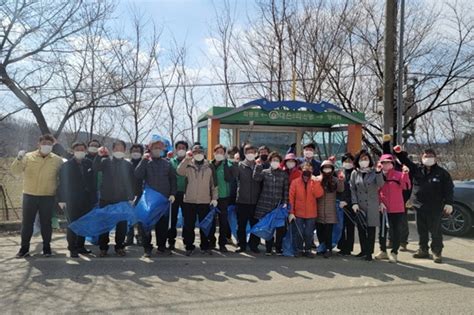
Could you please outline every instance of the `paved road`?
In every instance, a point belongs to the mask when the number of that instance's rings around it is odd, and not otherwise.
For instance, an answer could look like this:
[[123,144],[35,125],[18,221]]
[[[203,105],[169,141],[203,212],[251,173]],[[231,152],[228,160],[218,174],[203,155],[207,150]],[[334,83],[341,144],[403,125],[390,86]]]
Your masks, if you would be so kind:
[[[3,314],[34,313],[84,313],[88,312],[125,313],[169,313],[173,312],[205,314],[214,313],[338,313],[413,313],[474,314],[474,236],[463,238],[446,238],[445,263],[438,265],[429,260],[413,260],[410,253],[400,253],[401,263],[394,265],[387,262],[367,262],[352,258],[334,257],[330,259],[317,259],[254,256],[231,253],[224,256],[216,253],[211,257],[198,254],[190,258],[183,256],[181,250],[172,256],[147,259],[141,258],[142,250],[136,247],[129,248],[129,256],[122,258],[112,256],[107,258],[83,257],[75,261],[66,257],[64,234],[55,234],[53,247],[56,251],[55,257],[45,258],[37,255],[25,260],[19,260],[12,258],[18,249],[19,236],[0,236],[0,309]],[[37,237],[32,247],[37,253],[41,247]],[[408,248],[413,252],[416,247],[413,242]]]

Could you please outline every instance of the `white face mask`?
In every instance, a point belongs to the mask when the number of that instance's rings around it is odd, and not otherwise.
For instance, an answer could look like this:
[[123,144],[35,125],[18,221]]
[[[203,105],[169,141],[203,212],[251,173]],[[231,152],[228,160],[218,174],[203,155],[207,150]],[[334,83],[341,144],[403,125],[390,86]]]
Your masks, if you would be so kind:
[[200,161],[204,160],[204,155],[202,154],[197,154],[193,156],[195,161],[201,162]]
[[360,160],[359,164],[361,168],[367,168],[369,166],[370,162],[371,161],[365,160],[361,161]]
[[159,149],[155,149],[151,151],[152,155],[152,157],[157,158],[161,156],[161,150]]
[[434,157],[430,157],[428,158],[423,158],[422,161],[423,165],[430,167],[434,165],[435,163],[435,159]]
[[185,156],[186,155],[186,151],[184,150],[178,150],[177,152],[177,156],[181,158]]
[[322,171],[323,173],[328,174],[332,172],[332,169],[330,168],[323,168]]
[[123,159],[125,157],[125,153],[120,151],[115,151],[117,152],[113,152],[113,157],[117,159]]
[[310,150],[305,150],[304,152],[304,156],[307,158],[313,158],[314,156],[314,152]]
[[140,159],[142,156],[143,155],[139,152],[135,152],[131,153],[131,158],[135,160]]
[[353,169],[353,164],[348,162],[344,162],[343,164],[343,168],[347,170]]
[[287,163],[286,161],[286,165],[288,169],[293,169],[296,165],[296,163],[292,161],[288,161]]
[[249,154],[245,154],[246,159],[249,161],[254,161],[255,159],[255,154],[253,153],[247,153]]
[[98,148],[96,147],[88,147],[88,152],[91,153],[96,153],[98,152]]
[[224,160],[225,158],[226,157],[222,154],[216,154],[215,156],[215,160],[219,162]]
[[280,164],[280,162],[276,161],[272,161],[271,164],[270,163],[272,169],[276,169],[279,168]]
[[40,151],[43,155],[47,155],[47,154],[51,153],[53,146],[51,145],[40,145]]
[[74,156],[77,160],[81,160],[85,158],[86,154],[86,152],[82,151],[74,151]]

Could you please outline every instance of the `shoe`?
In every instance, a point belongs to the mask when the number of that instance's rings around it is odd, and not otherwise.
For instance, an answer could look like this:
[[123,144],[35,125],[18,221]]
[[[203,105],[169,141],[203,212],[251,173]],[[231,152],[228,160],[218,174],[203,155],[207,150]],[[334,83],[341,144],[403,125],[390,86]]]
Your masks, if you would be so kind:
[[235,246],[235,244],[232,239],[233,238],[227,238],[226,241],[227,245]]
[[79,255],[77,251],[71,251],[70,254],[70,258],[79,258]]
[[365,260],[371,262],[369,261],[373,261],[373,258],[371,254],[370,255],[366,255]]
[[245,253],[246,252],[246,248],[240,247],[236,250],[234,251],[237,253]]
[[143,257],[146,258],[150,258],[152,254],[151,251],[145,251]]
[[361,258],[366,256],[365,253],[361,252],[354,257],[359,258]]
[[387,248],[392,248],[393,246],[392,242],[390,241],[388,241],[387,246]]
[[88,255],[86,254],[90,254],[93,252],[90,250],[85,248],[81,248],[76,251],[80,254],[81,254]]
[[388,257],[387,252],[383,251],[380,251],[376,256],[375,254],[375,259],[380,260],[385,260],[389,259],[389,255]]
[[192,255],[194,250],[186,250],[185,255],[189,257]]
[[226,247],[227,246],[220,246],[219,249],[220,252],[223,253],[227,253],[228,251]]
[[421,249],[418,249],[416,253],[414,255],[413,253],[413,258],[420,259],[429,259],[430,257],[429,253],[427,252],[429,251],[425,251]]
[[52,255],[51,249],[49,248],[45,249],[43,249],[43,256],[46,257],[51,257]]
[[337,254],[337,255],[342,256],[349,256],[352,254],[349,252],[347,252],[343,250],[340,250]]
[[256,253],[254,254],[259,254],[260,252],[261,251],[257,248],[250,248],[251,252]]
[[175,250],[175,245],[174,244],[170,244],[167,249],[171,251]]
[[100,250],[99,257],[104,257],[108,256],[107,250]]
[[272,256],[272,251],[266,251],[265,254],[265,256]]
[[402,244],[400,244],[400,246],[399,251],[404,252],[408,251],[407,246],[409,244],[404,243]]
[[323,255],[324,258],[328,258],[332,257],[332,251],[326,251]]
[[302,252],[297,252],[294,256],[295,258],[299,258],[304,256],[304,253]]
[[396,263],[398,262],[397,255],[397,254],[391,252],[390,254],[389,252],[388,258],[390,263]]
[[20,250],[16,255],[15,257],[18,258],[23,258],[28,257],[30,256],[29,251],[30,250],[24,250],[20,249]]
[[440,263],[438,264],[442,263],[442,257],[441,253],[433,253],[433,261],[436,263]]
[[124,249],[117,249],[116,251],[116,255],[120,257],[122,257],[126,256],[126,253]]
[[275,252],[277,256],[283,256],[283,251],[281,249],[277,249]]
[[166,248],[165,246],[161,246],[157,248],[157,254],[162,254],[166,253]]
[[303,253],[304,257],[313,259],[314,257],[315,259],[315,254],[311,253],[313,252],[307,251],[309,252],[305,252],[304,255]]

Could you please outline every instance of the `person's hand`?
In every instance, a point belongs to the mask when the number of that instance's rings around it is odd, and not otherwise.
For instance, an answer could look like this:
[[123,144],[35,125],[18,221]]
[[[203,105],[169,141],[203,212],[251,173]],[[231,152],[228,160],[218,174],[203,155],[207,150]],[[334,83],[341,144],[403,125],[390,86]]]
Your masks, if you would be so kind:
[[256,163],[256,165],[262,165],[262,161],[260,158],[255,161]]
[[18,160],[22,160],[26,153],[26,151],[24,150],[20,150],[18,153],[17,158]]
[[447,203],[444,207],[443,212],[447,215],[451,215],[453,211],[453,206],[451,205],[447,205]]
[[151,160],[152,158],[151,159],[151,154],[149,153],[145,153],[142,158],[145,160]]
[[210,203],[211,206],[216,207],[217,207],[218,203],[218,201],[216,200],[212,200]]
[[59,202],[58,204],[62,211],[63,210],[66,208],[66,203],[64,202]]
[[175,196],[174,195],[170,195],[168,199],[170,203],[174,203],[175,199]]
[[381,172],[383,168],[383,167],[382,163],[378,162],[376,166],[376,172]]
[[294,214],[290,213],[292,214],[289,214],[288,218],[288,222],[291,223],[294,219],[295,221],[295,217],[296,218]]
[[331,156],[327,159],[330,161],[334,164],[336,163],[336,157],[335,156]]
[[129,204],[132,206],[133,206],[135,202],[135,197],[133,200],[129,200]]
[[393,149],[395,153],[401,153],[402,151],[402,147],[399,145],[395,145]]
[[337,175],[337,177],[340,181],[344,181],[345,179],[345,175],[343,171],[341,170],[340,170]]
[[383,205],[385,204],[381,202],[379,206],[379,210],[381,213],[386,212],[387,209],[385,205]]
[[356,214],[359,210],[359,208],[358,204],[354,204],[353,206],[352,204],[352,209]]
[[383,142],[390,142],[392,140],[392,136],[389,134],[384,134],[383,137]]
[[340,201],[339,203],[339,207],[341,208],[345,208],[348,204],[348,203],[344,201]]
[[409,173],[410,172],[409,168],[405,165],[403,165],[402,168],[402,172],[405,173]]
[[187,151],[186,153],[185,160],[189,161],[193,158],[193,154],[192,151]]
[[104,156],[108,156],[109,154],[109,150],[107,149],[108,148],[103,146],[99,148],[98,151],[98,155],[102,157]]

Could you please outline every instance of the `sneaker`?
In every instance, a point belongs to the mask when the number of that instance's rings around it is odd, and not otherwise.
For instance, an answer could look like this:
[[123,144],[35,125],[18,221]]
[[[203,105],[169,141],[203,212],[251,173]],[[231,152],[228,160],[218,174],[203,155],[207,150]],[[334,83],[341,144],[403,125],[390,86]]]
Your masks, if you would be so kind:
[[194,250],[186,250],[185,255],[189,257],[192,255]]
[[298,258],[303,257],[304,253],[302,252],[298,252],[293,256],[296,258]]
[[254,254],[259,254],[260,252],[261,251],[257,248],[250,248],[251,252],[256,253]]
[[420,259],[426,259],[430,258],[430,256],[428,252],[429,251],[421,250],[423,249],[418,249],[416,253],[414,255],[413,253],[413,258]]
[[175,245],[173,244],[169,244],[168,248],[167,249],[171,251],[175,250]]
[[246,248],[240,247],[236,250],[234,251],[237,253],[245,253],[246,252]]
[[391,252],[388,257],[390,263],[396,263],[398,262],[397,255],[397,254]]
[[366,255],[364,259],[367,261],[371,262],[372,260],[373,262],[373,258],[371,254],[367,255]]
[[126,253],[124,249],[117,249],[116,251],[116,255],[120,257],[122,257],[126,256]]
[[283,251],[280,249],[276,249],[275,253],[276,253],[277,256],[283,256]]
[[145,251],[143,257],[148,258],[150,258],[152,254],[151,251]]
[[337,254],[337,255],[342,256],[350,256],[350,253],[347,252],[343,250],[340,250]]
[[99,257],[104,257],[108,256],[107,250],[100,250]]
[[15,257],[18,258],[23,258],[28,257],[30,256],[29,251],[30,250],[24,250],[20,249],[20,250],[16,255]]
[[313,252],[307,251],[309,252],[304,252],[304,257],[313,259],[314,257],[315,259],[315,254],[311,253]]
[[387,248],[392,248],[393,246],[392,241],[389,240],[387,243]]
[[389,259],[388,254],[387,256],[387,252],[383,251],[380,251],[376,256],[375,254],[375,259],[380,260],[385,260]]
[[272,251],[266,251],[265,254],[265,256],[272,256]]
[[51,249],[49,248],[45,249],[43,249],[43,256],[46,257],[51,257],[52,255]]
[[79,258],[79,253],[76,251],[71,251],[70,254],[70,258]]
[[206,249],[208,250],[201,250],[201,254],[206,255],[211,255],[209,256],[213,255],[212,250],[210,249]]
[[219,249],[220,252],[223,253],[227,253],[228,251],[226,247],[227,246],[220,246]]
[[232,239],[233,238],[227,238],[226,241],[227,244],[230,245],[235,246],[235,244]]
[[93,252],[90,250],[85,248],[81,248],[76,251],[80,254],[81,254],[88,255],[86,254],[90,254]]
[[157,254],[162,254],[166,253],[166,248],[165,246],[161,246],[157,248]]
[[358,258],[361,258],[367,256],[362,252],[361,252],[354,257]]
[[328,258],[332,257],[332,251],[326,251],[323,255],[324,258]]
[[441,253],[433,253],[433,261],[436,263],[442,263],[442,257]]
[[409,244],[403,243],[401,244],[400,245],[399,251],[404,252],[408,251],[407,246]]

